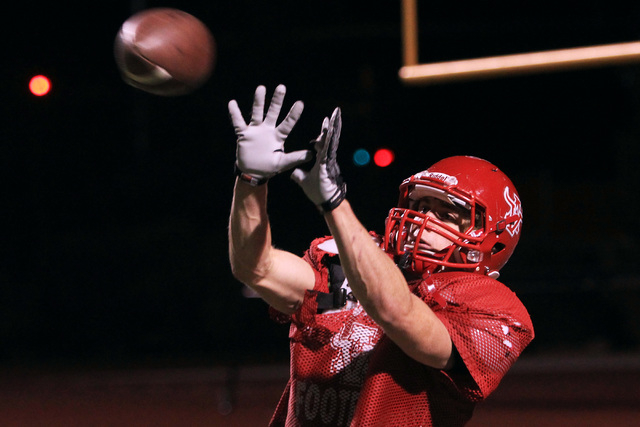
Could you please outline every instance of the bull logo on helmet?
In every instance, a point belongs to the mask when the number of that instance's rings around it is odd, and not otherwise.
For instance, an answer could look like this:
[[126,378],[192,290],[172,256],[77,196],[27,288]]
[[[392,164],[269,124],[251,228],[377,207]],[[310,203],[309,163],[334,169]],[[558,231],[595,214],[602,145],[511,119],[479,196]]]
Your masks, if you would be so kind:
[[513,237],[515,235],[519,235],[522,225],[522,220],[523,214],[521,202],[519,197],[516,192],[511,192],[508,186],[504,190],[504,198],[509,207],[509,209],[505,216],[507,218],[511,218],[516,217],[511,221],[510,221],[505,230]]

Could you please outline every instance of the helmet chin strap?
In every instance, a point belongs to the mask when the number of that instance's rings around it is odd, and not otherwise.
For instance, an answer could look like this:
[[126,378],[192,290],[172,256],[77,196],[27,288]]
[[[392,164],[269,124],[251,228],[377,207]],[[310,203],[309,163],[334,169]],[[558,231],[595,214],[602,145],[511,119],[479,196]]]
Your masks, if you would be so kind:
[[411,254],[408,252],[403,253],[398,259],[397,263],[396,263],[400,269],[404,271],[405,270],[410,269],[411,265]]
[[[488,267],[485,267],[485,271],[484,274],[493,279],[497,279],[500,275],[499,271],[489,271]],[[453,256],[456,261],[461,263],[463,262],[463,258],[460,252],[463,249],[459,246],[454,252]],[[484,272],[480,271],[479,272],[479,267],[474,271],[482,273]]]
[[[396,264],[405,274],[420,277],[434,273],[439,267],[437,264],[430,263],[425,261],[417,261],[413,260],[411,252],[406,252],[398,257]],[[423,268],[420,268],[418,272],[414,267],[416,263],[420,263]]]

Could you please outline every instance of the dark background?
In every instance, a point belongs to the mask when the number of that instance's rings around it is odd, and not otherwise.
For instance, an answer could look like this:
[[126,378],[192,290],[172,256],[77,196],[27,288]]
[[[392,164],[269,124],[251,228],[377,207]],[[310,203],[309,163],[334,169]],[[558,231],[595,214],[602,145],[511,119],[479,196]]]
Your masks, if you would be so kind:
[[[243,297],[242,286],[231,277],[227,258],[226,228],[232,189],[235,139],[226,111],[227,100],[236,99],[248,114],[256,85],[265,84],[270,94],[279,82],[288,85],[287,108],[297,99],[305,100],[305,112],[287,142],[288,150],[301,149],[318,133],[322,119],[337,105],[343,109],[344,123],[339,159],[355,211],[367,227],[380,231],[389,208],[396,203],[399,181],[448,155],[469,154],[485,158],[500,166],[516,184],[523,201],[525,219],[522,241],[501,277],[528,306],[538,334],[528,354],[555,352],[602,353],[635,351],[640,341],[640,270],[637,265],[638,225],[640,66],[631,65],[425,86],[405,86],[397,77],[402,61],[400,1],[191,1],[21,3],[5,17],[1,88],[2,215],[0,289],[0,362],[6,364],[242,363],[287,360],[287,328],[269,322],[264,302]],[[420,1],[420,60],[425,62],[638,40],[640,5],[596,0],[579,2],[520,4],[500,0],[469,4]],[[149,95],[123,84],[113,59],[113,41],[122,22],[136,10],[159,6],[177,7],[197,16],[209,26],[218,44],[216,71],[206,85],[192,95],[170,98]],[[311,239],[327,232],[323,221],[298,187],[283,176],[270,183],[270,209],[275,244],[301,255]],[[389,168],[355,167],[349,157],[358,148],[391,147],[397,159]],[[38,99],[27,92],[29,78],[42,72],[52,78],[51,94]]]

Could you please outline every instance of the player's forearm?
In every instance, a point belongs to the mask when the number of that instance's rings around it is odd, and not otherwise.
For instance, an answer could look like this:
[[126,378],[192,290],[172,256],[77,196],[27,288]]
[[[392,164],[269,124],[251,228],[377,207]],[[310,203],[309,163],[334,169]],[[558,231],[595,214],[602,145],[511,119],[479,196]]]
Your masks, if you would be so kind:
[[229,222],[229,258],[232,271],[235,277],[246,284],[250,285],[266,275],[270,267],[271,232],[266,209],[267,191],[266,185],[254,187],[237,180],[235,185]]
[[273,248],[271,238],[271,231],[266,208],[267,194],[266,184],[255,188],[237,180],[234,191],[229,226],[229,259],[234,277],[254,290],[271,306],[283,313],[290,314],[296,311],[302,302],[306,291],[314,288],[315,274],[309,264],[301,258],[291,253]]
[[368,232],[354,214],[347,200],[334,210],[324,215],[338,246],[341,262],[351,288],[358,299],[369,314],[382,326],[394,321],[393,319],[402,313],[409,304],[410,293],[405,279],[400,271],[389,257],[381,250]]
[[441,369],[449,365],[452,353],[451,340],[445,327],[429,307],[411,292],[403,275],[387,254],[382,251],[356,217],[346,199],[338,208],[324,215],[338,246],[341,262],[351,288],[355,295],[367,312],[383,329],[388,336],[409,356],[426,365]]

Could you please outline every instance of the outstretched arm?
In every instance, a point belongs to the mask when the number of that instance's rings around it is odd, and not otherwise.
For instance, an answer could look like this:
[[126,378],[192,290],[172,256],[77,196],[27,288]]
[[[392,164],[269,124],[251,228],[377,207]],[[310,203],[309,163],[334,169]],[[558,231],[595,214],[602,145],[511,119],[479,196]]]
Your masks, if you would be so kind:
[[341,112],[336,108],[331,118],[324,121],[322,132],[315,145],[317,153],[316,162],[309,172],[296,168],[291,177],[300,185],[307,196],[321,211],[337,244],[343,269],[354,294],[367,312],[383,329],[388,336],[409,356],[426,365],[441,369],[451,366],[453,347],[448,331],[427,304],[411,293],[402,273],[387,254],[380,248],[357,218],[346,198],[346,188],[341,178],[336,156],[341,128]]
[[306,290],[313,288],[315,277],[312,269],[304,260],[291,253],[276,249],[272,246],[270,225],[267,210],[267,180],[275,175],[310,159],[310,153],[306,151],[284,153],[284,141],[300,116],[302,109],[301,102],[295,103],[282,123],[276,127],[276,122],[285,96],[285,86],[279,85],[275,92],[267,113],[264,118],[265,87],[261,86],[256,89],[250,124],[246,124],[235,101],[229,102],[229,110],[237,137],[236,167],[239,174],[235,183],[229,223],[229,256],[232,272],[237,279],[253,289],[270,305],[284,313],[293,313],[301,303]]
[[381,250],[355,215],[348,201],[344,200],[340,205],[333,210],[323,215],[337,244],[342,265],[349,282],[351,289],[366,311],[395,343],[409,356],[426,365],[441,369],[449,367],[452,359],[452,341],[444,325],[429,307],[418,297],[410,292],[407,282],[400,270],[386,253]]
[[267,303],[283,313],[290,314],[297,310],[303,299],[305,291],[313,288],[315,277],[311,267],[299,257],[291,253],[277,249],[272,246],[270,225],[266,210],[267,186],[253,187],[237,178],[235,186],[229,223],[229,257],[232,271],[235,277],[258,293]]

